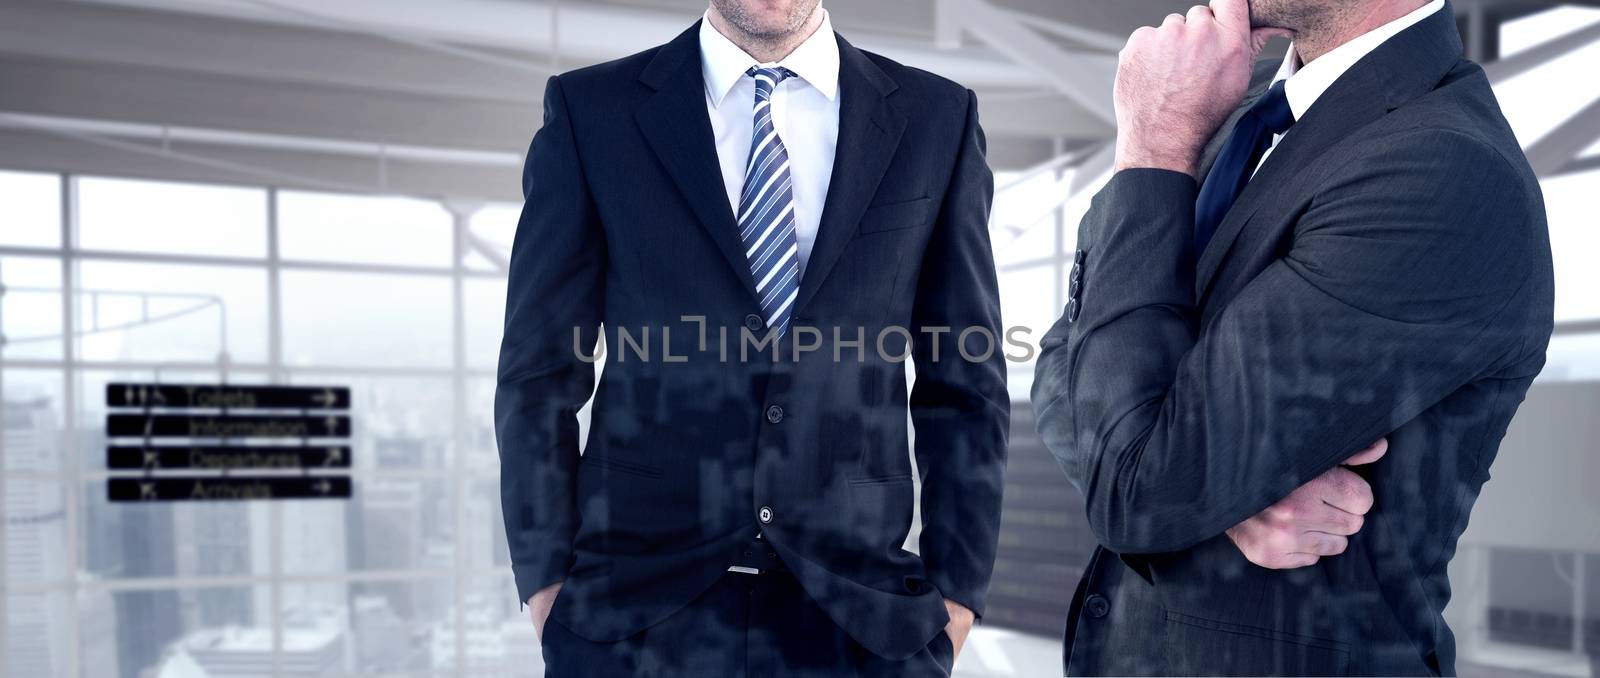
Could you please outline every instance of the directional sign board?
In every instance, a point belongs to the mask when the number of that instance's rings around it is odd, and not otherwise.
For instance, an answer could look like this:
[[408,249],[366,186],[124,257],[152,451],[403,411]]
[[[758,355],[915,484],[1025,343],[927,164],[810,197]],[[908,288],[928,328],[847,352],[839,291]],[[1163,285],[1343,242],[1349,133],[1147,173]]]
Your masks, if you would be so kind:
[[182,445],[122,446],[108,446],[107,468],[111,470],[228,470],[242,468],[296,470],[324,468],[333,469],[346,469],[350,467],[350,446],[314,446],[262,445],[240,446],[204,445]]
[[273,409],[324,409],[347,410],[350,405],[350,393],[347,387],[309,387],[209,385],[143,384],[114,383],[107,386],[107,407],[114,407]]
[[332,415],[300,416],[150,414],[109,414],[107,420],[107,435],[113,437],[165,437],[246,439],[269,438],[310,438],[347,437],[351,434],[349,417]]
[[347,498],[351,496],[351,479],[345,476],[271,476],[253,477],[225,476],[158,476],[149,478],[133,477],[113,477],[108,482],[109,500],[115,502],[310,499]]
[[350,389],[344,387],[207,384],[162,384],[110,383],[106,389],[107,468],[113,474],[108,483],[108,499],[113,502],[206,501],[350,498],[351,447]]

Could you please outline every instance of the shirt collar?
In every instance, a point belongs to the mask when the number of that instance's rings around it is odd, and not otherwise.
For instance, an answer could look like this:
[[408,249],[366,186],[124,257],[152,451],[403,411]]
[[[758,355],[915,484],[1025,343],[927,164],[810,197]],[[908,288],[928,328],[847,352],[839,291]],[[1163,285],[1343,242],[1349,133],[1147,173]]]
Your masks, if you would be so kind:
[[1391,38],[1445,7],[1445,0],[1433,0],[1421,8],[1364,34],[1330,51],[1309,64],[1300,64],[1296,49],[1291,45],[1274,80],[1285,80],[1285,93],[1296,121],[1302,119],[1316,101],[1324,93],[1347,71],[1367,55]]
[[821,9],[824,17],[815,32],[790,54],[776,63],[762,64],[715,29],[711,24],[709,12],[703,17],[699,31],[703,73],[708,95],[714,105],[719,106],[724,98],[752,66],[784,66],[832,101],[837,96],[840,59],[838,43],[826,9]]

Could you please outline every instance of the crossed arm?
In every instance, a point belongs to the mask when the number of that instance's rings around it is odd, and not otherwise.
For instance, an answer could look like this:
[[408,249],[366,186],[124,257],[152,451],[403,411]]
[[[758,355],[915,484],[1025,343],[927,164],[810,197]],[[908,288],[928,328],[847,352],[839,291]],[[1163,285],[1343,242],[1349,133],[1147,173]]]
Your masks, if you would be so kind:
[[1505,160],[1479,141],[1445,131],[1412,130],[1367,142],[1388,161],[1337,168],[1295,226],[1288,252],[1251,281],[1203,331],[1198,322],[1192,267],[1188,265],[1196,184],[1187,173],[1149,169],[1123,170],[1098,195],[1080,227],[1080,249],[1085,250],[1081,317],[1061,321],[1044,337],[1033,394],[1042,439],[1086,498],[1089,523],[1103,545],[1122,554],[1180,551],[1237,526],[1416,416],[1481,373],[1521,342],[1521,330],[1493,323],[1527,279],[1527,205],[1522,194],[1505,190],[1521,182]]

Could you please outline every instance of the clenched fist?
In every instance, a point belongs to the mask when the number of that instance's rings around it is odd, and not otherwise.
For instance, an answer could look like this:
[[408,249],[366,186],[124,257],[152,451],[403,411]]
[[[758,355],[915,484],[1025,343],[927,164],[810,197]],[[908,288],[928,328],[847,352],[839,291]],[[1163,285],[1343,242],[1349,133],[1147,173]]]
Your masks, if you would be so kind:
[[1348,544],[1348,536],[1357,533],[1364,525],[1364,516],[1371,508],[1374,501],[1370,486],[1362,477],[1344,467],[1374,463],[1387,452],[1387,439],[1381,439],[1345,462],[1302,486],[1275,504],[1227,531],[1227,535],[1251,563],[1271,569],[1286,569],[1302,567],[1316,563],[1320,558],[1343,553]]
[[1134,32],[1121,53],[1114,95],[1118,132],[1115,169],[1135,168],[1165,169],[1194,175],[1203,147],[1245,96],[1252,65],[1264,45],[1273,37],[1292,35],[1288,30],[1275,28],[1252,29],[1248,0],[1214,0],[1208,5],[1194,6],[1186,15],[1172,14],[1158,27],[1144,27]]

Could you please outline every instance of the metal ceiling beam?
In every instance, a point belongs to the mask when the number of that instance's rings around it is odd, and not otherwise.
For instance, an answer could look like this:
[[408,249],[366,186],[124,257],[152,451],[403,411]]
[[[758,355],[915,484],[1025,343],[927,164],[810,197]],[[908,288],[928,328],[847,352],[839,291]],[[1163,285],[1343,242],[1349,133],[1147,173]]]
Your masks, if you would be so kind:
[[64,136],[125,138],[164,147],[174,143],[194,143],[346,155],[376,160],[395,159],[520,168],[523,158],[522,153],[507,151],[472,151],[357,142],[340,139],[324,139],[263,134],[247,132],[34,115],[0,111],[0,128],[54,132]]
[[1095,52],[1076,52],[1065,50],[1030,27],[1022,15],[1000,9],[983,0],[939,0],[950,5],[945,9],[950,15],[961,17],[962,27],[988,46],[1042,76],[1057,90],[1101,122],[1102,130],[1093,130],[1105,135],[1111,134],[1116,119],[1111,96],[1117,63],[1117,56]]
[[1523,50],[1483,65],[1484,69],[1491,82],[1500,82],[1557,59],[1600,40],[1600,24],[1596,24]]
[[1023,15],[1012,13],[1041,31],[1057,36],[1086,48],[1115,55],[1120,52],[1127,40],[1127,36],[1105,33],[1048,18]]
[[1058,96],[1032,97],[1012,97],[1002,93],[978,91],[980,121],[987,133],[1015,136],[1031,136],[1043,146],[1049,146],[1052,139],[1059,137],[1072,141],[1107,138],[1112,131],[1105,123],[1079,106]]
[[479,151],[523,151],[543,118],[540,105],[333,87],[97,63],[0,59],[0,110],[19,113],[329,139]]
[[1545,178],[1553,178],[1573,174],[1590,172],[1600,170],[1600,155],[1594,156],[1586,156],[1575,159],[1566,164],[1561,170],[1551,175],[1546,176]]
[[184,13],[159,12],[55,0],[10,0],[0,5],[0,54],[32,59],[99,63],[241,78],[479,100],[539,104],[544,81],[551,73],[535,55],[512,55],[526,63],[519,67],[428,51],[365,35],[250,22]]
[[1600,140],[1600,100],[1596,100],[1524,149],[1528,160],[1537,176],[1544,177],[1566,172],[1580,153]]
[[[373,3],[354,0],[86,0],[95,4],[187,13],[318,30],[333,30],[410,40],[432,40],[457,46],[472,45],[532,55],[533,62],[563,70],[622,57],[646,47],[666,42],[693,24],[698,14],[581,2],[463,0],[441,3],[434,0],[386,0],[378,10]],[[855,45],[913,66],[935,72],[973,87],[1034,88],[1047,82],[1036,73],[1017,68],[989,49],[936,50],[923,41],[892,35],[856,33],[847,35]]]
[[[177,142],[165,149],[157,144],[114,138],[115,146],[48,132],[0,129],[0,166],[21,171],[62,172],[171,181],[258,186],[263,185],[291,189],[401,195],[432,199],[449,197],[502,202],[521,202],[521,168],[458,164],[400,159],[388,159],[381,170],[373,159],[347,155]],[[191,162],[188,157],[204,158],[210,163]]]
[[992,170],[997,172],[1022,170],[1049,160],[1055,156],[1050,144],[1035,137],[1017,137],[989,134],[986,158]]
[[1008,10],[1046,18],[1081,28],[1124,38],[1140,26],[1159,22],[1169,13],[1182,13],[1195,4],[1199,4],[1199,0],[1121,0],[1094,2],[1051,0],[991,0],[995,4]]

